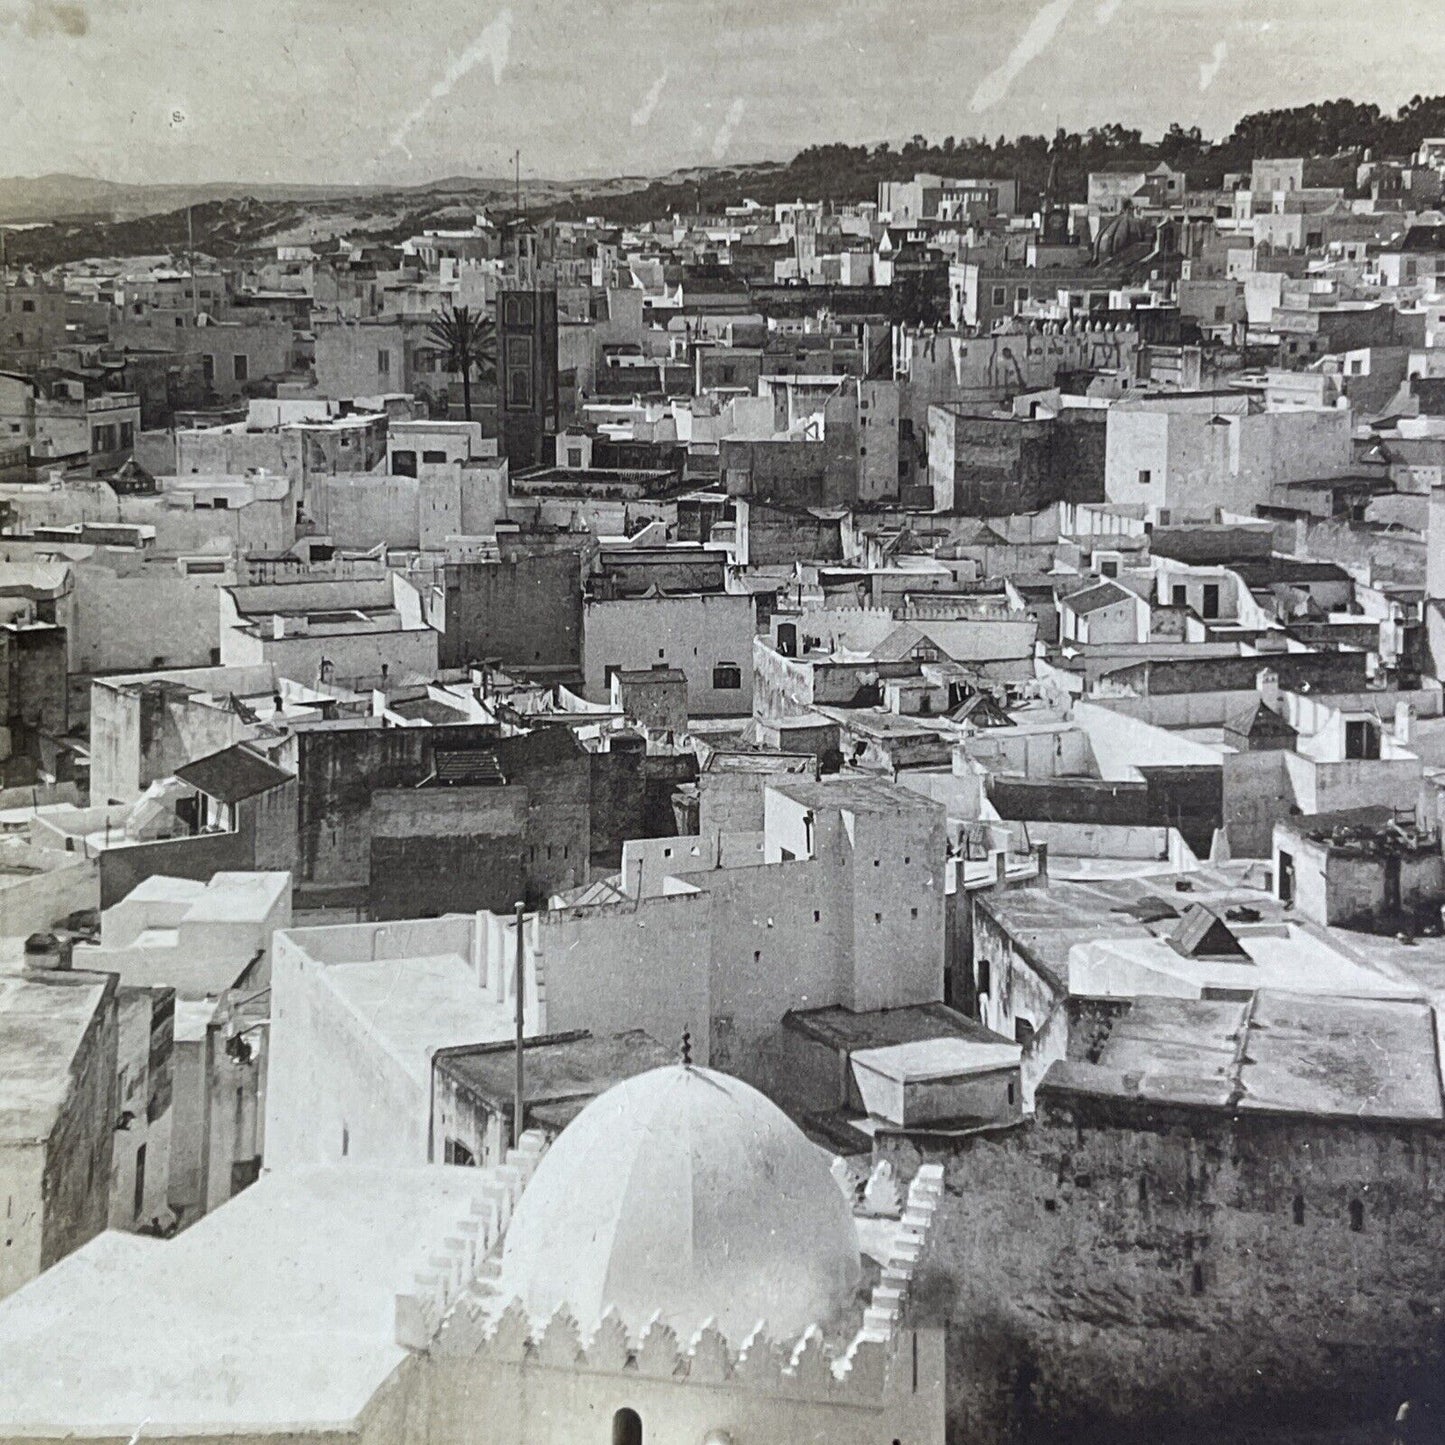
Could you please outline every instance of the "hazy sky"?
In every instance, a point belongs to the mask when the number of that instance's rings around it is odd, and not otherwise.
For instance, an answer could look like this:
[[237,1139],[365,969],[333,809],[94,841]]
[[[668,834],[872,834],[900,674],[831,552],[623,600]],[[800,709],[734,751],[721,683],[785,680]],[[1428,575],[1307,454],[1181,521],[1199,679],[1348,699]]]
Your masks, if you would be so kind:
[[512,148],[522,147],[524,174],[558,177],[662,171],[675,165],[786,157],[809,142],[1047,131],[1119,120],[1154,134],[1172,119],[1223,135],[1242,112],[1346,95],[1393,108],[1414,94],[1445,90],[1445,0],[565,0],[0,0],[0,174],[62,170],[129,181],[418,181],[452,173],[509,174]]

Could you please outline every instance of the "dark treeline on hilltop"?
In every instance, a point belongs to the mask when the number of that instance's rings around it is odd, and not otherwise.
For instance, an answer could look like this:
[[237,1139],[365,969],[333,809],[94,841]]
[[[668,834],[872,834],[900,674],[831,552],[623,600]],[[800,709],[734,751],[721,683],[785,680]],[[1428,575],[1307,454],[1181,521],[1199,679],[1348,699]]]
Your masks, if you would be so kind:
[[1191,183],[1202,188],[1219,185],[1228,172],[1246,170],[1254,159],[1272,156],[1343,157],[1341,184],[1353,181],[1352,163],[1367,148],[1377,158],[1409,155],[1425,137],[1445,134],[1445,96],[1415,97],[1391,116],[1375,104],[1342,99],[1245,115],[1223,141],[1206,141],[1197,126],[1186,129],[1175,122],[1156,140],[1145,140],[1141,132],[1114,123],[1079,133],[1060,129],[1052,139],[1043,135],[946,138],[934,142],[918,134],[900,146],[831,144],[807,147],[786,164],[703,175],[693,184],[659,183],[618,199],[607,214],[621,221],[635,221],[674,211],[693,212],[700,192],[704,209],[733,203],[744,193],[763,203],[805,198],[845,203],[876,198],[879,181],[907,179],[919,171],[958,176],[1016,178],[1026,192],[1042,190],[1055,159],[1061,200],[1084,200],[1089,172],[1120,163],[1166,164],[1189,171]]
[[[1191,186],[1207,190],[1262,156],[1302,156],[1336,160],[1327,183],[1353,187],[1355,162],[1368,150],[1378,159],[1411,155],[1426,136],[1445,135],[1445,97],[1416,97],[1391,115],[1376,105],[1343,99],[1245,115],[1226,139],[1212,142],[1176,123],[1155,140],[1117,123],[1047,136],[928,138],[918,134],[903,144],[809,146],[787,161],[700,168],[632,186],[616,181],[543,182],[548,193],[524,201],[529,216],[578,219],[598,214],[617,224],[637,224],[673,215],[713,214],[747,197],[764,204],[801,199],[846,204],[877,198],[879,181],[910,179],[916,172],[1017,179],[1026,206],[1055,171],[1058,200],[1084,200],[1089,172],[1121,163],[1148,167],[1162,161],[1188,172]],[[489,208],[499,217],[510,213],[509,196],[495,182],[461,179],[434,187],[384,188],[339,198],[265,199],[241,196],[194,205],[190,222],[198,251],[225,258],[273,243],[337,215],[333,234],[351,233],[381,244],[394,244],[428,226],[454,223],[457,207]],[[187,212],[182,209],[124,220],[80,216],[7,236],[10,264],[52,265],[90,255],[133,255],[179,250],[188,243]]]

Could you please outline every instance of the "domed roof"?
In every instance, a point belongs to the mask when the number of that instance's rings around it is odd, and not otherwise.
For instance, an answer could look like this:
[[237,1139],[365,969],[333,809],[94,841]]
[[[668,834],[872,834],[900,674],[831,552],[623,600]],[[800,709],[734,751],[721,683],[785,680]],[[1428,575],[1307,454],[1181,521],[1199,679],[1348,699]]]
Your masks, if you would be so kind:
[[826,1157],[766,1096],[735,1078],[696,1066],[657,1068],[613,1087],[586,1106],[545,1154],[515,1211],[503,1248],[500,1290],[540,1319],[566,1305],[586,1332],[615,1306],[629,1329],[637,1330],[657,1313],[684,1338],[709,1318],[736,1345],[762,1320],[773,1338],[796,1337],[811,1323],[826,1323],[848,1304],[859,1279],[859,1241],[849,1205],[833,1178]]
[[1150,230],[1134,212],[1130,203],[1126,200],[1117,214],[1104,223],[1097,236],[1094,245],[1094,257],[1096,261],[1105,261],[1120,253],[1128,247],[1150,237]]

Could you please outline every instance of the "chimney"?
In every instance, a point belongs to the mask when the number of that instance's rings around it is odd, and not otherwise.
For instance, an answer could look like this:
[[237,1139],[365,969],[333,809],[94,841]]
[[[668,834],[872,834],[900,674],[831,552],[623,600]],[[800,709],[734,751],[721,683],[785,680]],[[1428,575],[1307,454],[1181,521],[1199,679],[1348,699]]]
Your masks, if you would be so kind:
[[36,932],[27,938],[24,945],[24,964],[26,969],[41,972],[65,971],[71,968],[71,949],[68,943],[63,943],[56,934]]
[[1269,707],[1277,710],[1280,700],[1279,676],[1277,669],[1265,667],[1257,673],[1256,685],[1262,702]]
[[1414,704],[1408,700],[1402,699],[1396,702],[1395,711],[1394,736],[1397,743],[1407,746],[1412,742],[1416,715]]

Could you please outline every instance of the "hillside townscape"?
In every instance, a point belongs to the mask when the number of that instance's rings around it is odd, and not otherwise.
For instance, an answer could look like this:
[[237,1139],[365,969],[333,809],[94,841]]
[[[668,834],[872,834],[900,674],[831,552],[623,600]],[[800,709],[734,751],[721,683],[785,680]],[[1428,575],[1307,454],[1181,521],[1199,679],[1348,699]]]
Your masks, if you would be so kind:
[[0,184],[0,1443],[515,1445],[1036,1445],[1064,1441],[1407,1445],[1445,1438],[1445,168],[1445,95],[1389,107],[1347,99],[1252,111],[1214,140],[1189,123],[830,144],[610,178],[453,175],[406,185],[97,180],[59,172]]

